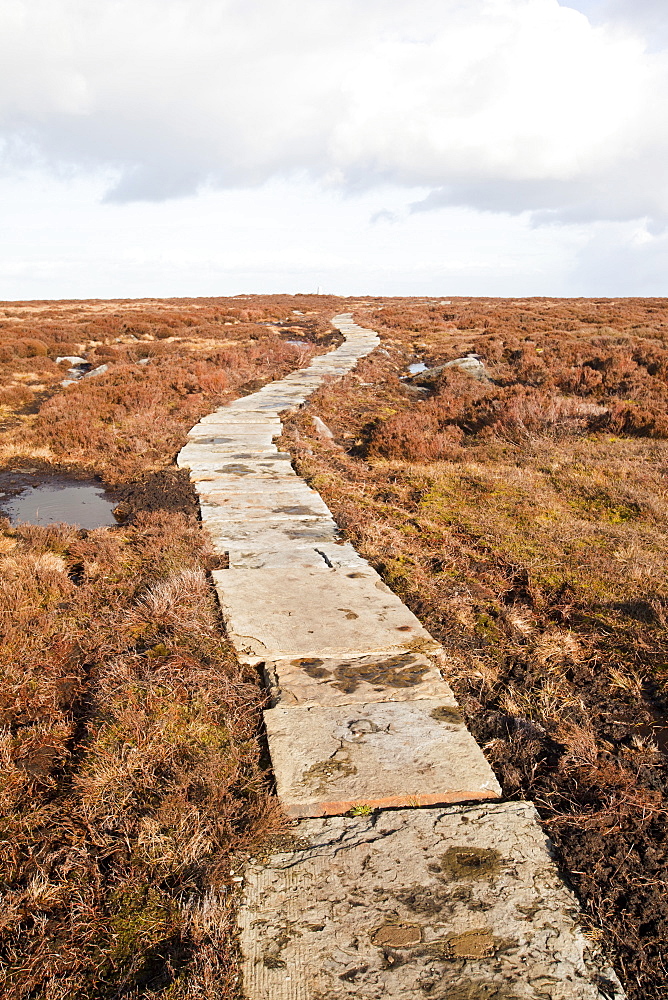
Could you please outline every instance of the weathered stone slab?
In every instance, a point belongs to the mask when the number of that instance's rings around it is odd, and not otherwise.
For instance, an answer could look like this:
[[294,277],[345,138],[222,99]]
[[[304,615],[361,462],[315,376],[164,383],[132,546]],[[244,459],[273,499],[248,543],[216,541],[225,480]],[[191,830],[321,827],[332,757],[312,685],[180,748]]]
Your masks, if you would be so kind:
[[192,442],[185,446],[179,454],[179,461],[190,461],[197,462],[208,459],[210,462],[229,461],[236,456],[242,455],[248,460],[259,458],[272,457],[278,455],[278,449],[273,443],[263,444],[251,442],[246,442],[242,439],[225,441],[219,439],[219,443],[201,443],[197,441]]
[[331,514],[322,500],[315,493],[313,497],[290,497],[287,501],[280,495],[273,493],[260,495],[250,498],[245,493],[240,496],[231,495],[218,492],[213,493],[200,493],[200,505],[203,517],[207,516],[213,519],[251,520],[255,521],[259,519],[286,520],[293,518],[331,518]]
[[212,516],[205,507],[202,511],[202,520],[214,543],[226,545],[233,541],[243,542],[245,547],[252,548],[257,551],[272,550],[283,546],[288,547],[297,543],[309,544],[313,545],[319,542],[332,542],[338,535],[338,527],[332,518],[315,518],[267,519],[259,523],[249,519],[238,521]]
[[561,1000],[623,1000],[624,992],[598,951],[577,924],[577,902],[562,882],[533,807],[526,802],[443,808],[402,810],[364,816],[309,820],[294,825],[295,845],[247,866],[239,921],[243,959],[243,990],[248,1000]]
[[255,476],[284,477],[293,477],[297,475],[292,468],[289,454],[279,453],[264,456],[260,455],[236,461],[230,455],[223,453],[217,455],[212,451],[208,457],[204,455],[191,457],[191,453],[184,449],[177,458],[177,464],[181,467],[204,470],[214,471],[221,475],[227,475],[234,478]]
[[[254,424],[269,426],[275,426],[280,428],[280,421],[278,417],[272,417],[264,413],[256,413],[251,410],[245,410],[241,412],[232,408],[234,403],[239,401],[234,401],[227,406],[203,417],[195,427],[211,424]],[[247,399],[250,397],[242,397]]]
[[435,663],[423,654],[407,652],[390,656],[377,655],[343,659],[315,657],[276,661],[263,664],[263,670],[272,700],[272,706],[290,707],[298,705],[302,707],[325,706],[329,707],[380,702],[438,699],[441,704],[456,708],[455,698]]
[[264,448],[271,446],[275,448],[273,440],[281,431],[271,428],[260,430],[258,425],[230,425],[210,424],[193,428],[188,435],[190,444],[200,447],[207,447],[212,446],[217,448],[221,446],[248,449],[255,447]]
[[291,539],[279,545],[275,536],[271,538],[257,536],[247,541],[218,539],[218,542],[212,542],[215,551],[227,554],[229,561],[229,568],[252,569],[298,568],[308,566],[323,570],[330,568],[368,568],[368,564],[357,555],[349,543],[342,543],[338,540],[317,540]]
[[376,808],[425,805],[498,798],[501,790],[488,763],[448,696],[448,702],[425,700],[320,707],[278,706],[264,713],[272,764],[281,806],[288,816],[297,817],[343,814],[360,803]]
[[324,572],[328,567],[320,551],[323,543],[298,543],[292,542],[288,545],[262,548],[239,541],[226,542],[220,541],[211,543],[215,551],[227,554],[230,569],[251,570],[274,569],[292,570],[307,567]]
[[[276,507],[302,505],[316,507],[324,513],[329,511],[319,494],[308,487],[303,480],[296,476],[292,478],[287,477],[278,484],[272,483],[267,486],[266,480],[249,478],[234,481],[234,489],[230,489],[229,477],[223,476],[220,481],[215,477],[200,482],[198,492],[204,502],[224,508],[228,506],[243,505],[246,501],[250,510],[255,504],[262,507],[272,506]],[[268,487],[259,491],[254,487]]]
[[213,573],[230,638],[240,658],[248,663],[306,656],[343,656],[403,652],[408,650],[437,651],[441,648],[398,597],[387,588],[372,570],[364,571],[330,569],[325,573],[306,570],[298,571],[267,570],[222,570]]
[[[281,496],[288,495],[292,489],[303,483],[292,469],[292,476],[287,469],[280,476],[270,475],[265,472],[261,474],[230,474],[219,470],[230,464],[220,465],[216,463],[211,463],[211,468],[204,467],[191,469],[191,481],[195,483],[199,492],[201,488],[212,489],[238,496],[263,493],[267,496]],[[247,465],[247,461],[242,464]]]

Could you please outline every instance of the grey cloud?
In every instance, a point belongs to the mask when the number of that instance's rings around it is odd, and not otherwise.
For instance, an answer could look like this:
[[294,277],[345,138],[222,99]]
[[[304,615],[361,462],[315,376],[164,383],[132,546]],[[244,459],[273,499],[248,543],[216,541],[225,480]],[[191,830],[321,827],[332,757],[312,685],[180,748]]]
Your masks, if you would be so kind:
[[[115,0],[114,4],[90,5],[87,0],[15,0],[12,15],[0,8],[0,156],[5,173],[24,169],[28,160],[53,170],[102,171],[113,177],[105,199],[112,202],[157,201],[184,196],[202,187],[254,187],[276,177],[304,176],[357,192],[386,183],[432,190],[414,211],[457,205],[493,212],[532,213],[536,224],[648,217],[660,228],[668,217],[668,184],[663,171],[667,150],[668,65],[618,38],[604,37],[554,0],[482,0],[474,6],[461,0],[367,0],[289,0]],[[623,8],[622,0],[600,0],[600,12]],[[645,15],[659,17],[659,6],[644,0]]]

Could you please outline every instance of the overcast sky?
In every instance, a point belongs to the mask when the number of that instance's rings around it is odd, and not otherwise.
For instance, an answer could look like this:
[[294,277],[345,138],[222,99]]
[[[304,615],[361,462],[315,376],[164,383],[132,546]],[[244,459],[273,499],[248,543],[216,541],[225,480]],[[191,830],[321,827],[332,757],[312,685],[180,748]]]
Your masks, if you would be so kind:
[[661,0],[393,0],[30,0],[0,0],[0,298],[122,297],[316,291],[344,294],[523,295],[667,295],[668,284],[668,2]]

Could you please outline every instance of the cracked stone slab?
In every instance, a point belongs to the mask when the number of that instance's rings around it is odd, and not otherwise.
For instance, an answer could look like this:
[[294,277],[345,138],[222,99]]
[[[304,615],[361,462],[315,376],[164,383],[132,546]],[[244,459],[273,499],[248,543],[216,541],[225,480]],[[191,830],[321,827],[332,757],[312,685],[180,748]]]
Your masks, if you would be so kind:
[[246,545],[242,542],[234,542],[220,545],[213,542],[214,551],[227,554],[230,569],[246,569],[250,570],[271,569],[298,569],[309,567],[318,571],[328,569],[328,564],[324,561],[321,551],[321,544],[286,545],[282,547],[269,548],[258,551],[256,547]]
[[350,542],[339,539],[333,542],[319,544],[318,548],[320,553],[328,566],[337,569],[351,570],[357,572],[368,572],[371,568],[368,562],[359,555]]
[[268,740],[279,800],[286,815],[294,817],[342,814],[359,805],[375,808],[427,805],[499,798],[501,791],[487,760],[466,727],[448,691],[448,701],[424,700],[331,706],[278,706],[264,712]]
[[262,661],[309,656],[343,656],[412,651],[438,652],[440,647],[400,599],[384,585],[371,568],[367,570],[329,569],[324,573],[306,569],[297,571],[276,569],[215,571],[213,575],[230,638],[240,659],[252,665]]
[[243,988],[247,1000],[458,1000],[625,1000],[619,981],[578,924],[576,901],[561,879],[532,805],[513,802],[436,809],[400,810],[365,816],[305,820],[294,825],[294,843],[246,866],[242,903],[238,916],[243,962]]
[[268,545],[260,549],[256,539],[247,543],[241,541],[213,542],[215,550],[228,555],[230,569],[254,569],[297,568],[307,566],[322,570],[329,568],[368,568],[368,564],[360,558],[350,544],[335,540],[310,542],[292,540],[281,545],[275,544],[269,548],[269,539],[263,539]]
[[441,704],[456,709],[457,704],[449,685],[444,681],[438,668],[432,660],[419,653],[408,652],[391,656],[378,655],[343,659],[314,657],[263,663],[263,670],[272,700],[272,706],[330,707],[378,702],[405,701],[424,699],[438,699]]

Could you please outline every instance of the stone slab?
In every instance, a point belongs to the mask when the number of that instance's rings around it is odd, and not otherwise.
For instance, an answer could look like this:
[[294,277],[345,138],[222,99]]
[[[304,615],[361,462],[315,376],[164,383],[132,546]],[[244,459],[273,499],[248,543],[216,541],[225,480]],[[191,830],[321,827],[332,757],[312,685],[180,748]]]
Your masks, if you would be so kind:
[[205,514],[212,519],[253,520],[263,519],[276,520],[289,520],[293,518],[331,518],[331,514],[325,504],[319,499],[299,498],[302,502],[291,502],[293,498],[284,503],[274,494],[261,494],[250,501],[246,493],[239,496],[217,493],[200,494],[200,503],[203,519]]
[[251,520],[237,521],[210,517],[206,509],[202,509],[202,521],[213,541],[219,544],[227,544],[234,541],[241,542],[257,551],[269,550],[284,546],[289,547],[299,542],[313,544],[320,542],[332,542],[338,535],[338,527],[332,519],[318,518],[301,518],[266,520],[258,523]]
[[[217,410],[201,418],[199,422],[195,427],[212,424],[243,424],[280,426],[280,421],[278,417],[273,418],[266,414],[246,411],[240,412],[237,410],[232,409],[233,403],[221,410]],[[248,399],[249,397],[241,397]]]
[[265,480],[250,480],[250,488],[248,479],[235,481],[233,490],[229,489],[229,477],[222,477],[221,482],[214,478],[200,481],[198,491],[202,501],[222,508],[240,506],[247,502],[249,510],[256,504],[261,507],[307,506],[329,512],[320,495],[308,487],[296,474],[293,479],[287,478],[279,484],[270,484],[271,488],[259,491],[255,489],[255,484],[266,485]]
[[273,569],[293,570],[307,567],[324,572],[328,567],[321,553],[322,544],[292,544],[288,546],[258,549],[256,546],[246,545],[242,542],[212,543],[214,551],[227,554],[230,569],[250,570]]
[[423,654],[409,652],[390,656],[378,655],[343,659],[314,657],[263,663],[263,670],[273,705],[310,707],[317,706],[336,706],[425,699],[438,699],[441,704],[456,708],[455,697],[434,662]]
[[249,442],[242,439],[220,440],[216,443],[202,443],[196,440],[191,442],[183,448],[179,454],[179,460],[209,460],[209,462],[230,461],[234,460],[241,455],[247,460],[276,456],[279,449],[272,443]]
[[177,464],[181,467],[191,468],[195,470],[210,471],[236,478],[258,476],[275,478],[280,477],[296,477],[288,454],[280,453],[264,456],[255,456],[234,462],[233,457],[223,453],[218,455],[212,452],[208,455],[190,457],[190,453],[184,449],[177,457]]
[[[199,427],[190,431],[188,435],[189,439],[189,446],[221,448],[222,447],[239,449],[264,448],[269,446],[276,447],[273,443],[273,439],[280,432],[271,428],[255,432],[248,430],[248,425],[231,425],[223,426],[211,424],[205,427]],[[261,425],[249,425],[257,428]]]
[[533,807],[529,803],[515,802],[435,809],[401,810],[365,816],[306,820],[294,825],[294,844],[248,865],[238,919],[243,960],[243,987],[246,1000],[554,1000],[623,1000],[624,994],[616,977],[577,923],[577,902],[560,877]]
[[293,539],[278,545],[276,536],[241,540],[220,539],[211,543],[215,551],[228,556],[230,569],[296,569],[309,566],[321,570],[335,568],[365,568],[369,565],[357,555],[348,543],[341,544],[338,540],[324,540]]
[[232,474],[218,471],[222,466],[212,463],[210,468],[199,468],[191,469],[191,480],[199,491],[201,487],[237,495],[264,493],[269,496],[286,495],[303,483],[292,469],[292,476],[286,469],[280,476],[264,473],[255,475],[251,474]]
[[247,663],[310,656],[351,656],[385,652],[389,654],[409,651],[438,652],[440,647],[400,599],[387,588],[373,570],[328,569],[326,573],[310,571],[283,571],[279,569],[259,570],[221,570],[213,573],[229,635],[239,657]]
[[296,568],[308,566],[323,570],[329,568],[365,568],[369,565],[357,555],[350,544],[337,541],[318,541],[314,543],[302,540],[291,540],[288,544],[259,547],[257,538],[247,544],[243,541],[222,541],[218,544],[212,543],[216,551],[227,554],[230,569],[255,569]]
[[280,705],[264,712],[268,741],[279,800],[285,813],[292,818],[341,814],[360,804],[375,808],[427,805],[498,798],[502,792],[490,767],[449,697],[446,703],[437,700],[306,707]]

